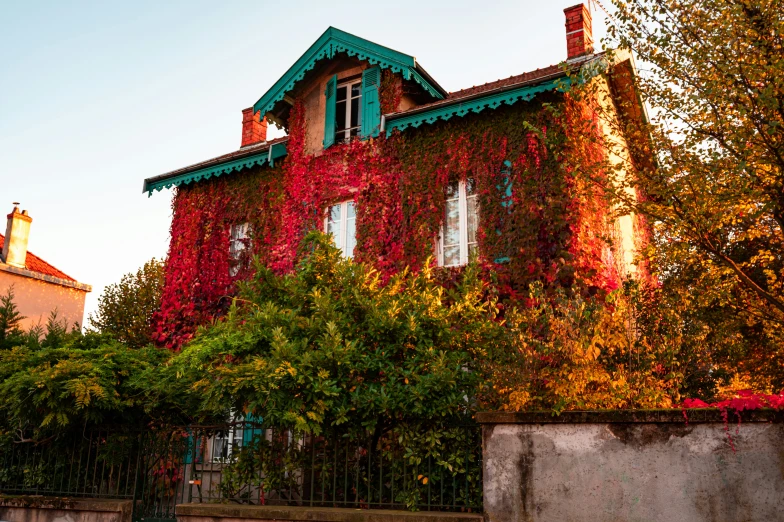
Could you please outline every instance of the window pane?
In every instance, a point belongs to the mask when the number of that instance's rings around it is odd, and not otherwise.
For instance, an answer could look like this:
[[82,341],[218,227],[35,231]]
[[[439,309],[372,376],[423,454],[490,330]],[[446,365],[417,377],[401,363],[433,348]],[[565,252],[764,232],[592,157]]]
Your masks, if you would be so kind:
[[351,101],[351,110],[350,127],[353,128],[359,126],[359,117],[360,111],[359,104],[360,98],[353,98]]
[[459,184],[456,180],[448,184],[446,190],[446,195],[447,199],[458,198],[459,194]]
[[459,245],[444,247],[444,266],[458,265],[460,261],[460,250]]
[[343,131],[346,127],[346,101],[336,103],[336,128],[338,132]]
[[336,95],[336,101],[339,101],[346,100],[347,94],[347,86],[343,85],[345,86],[340,86],[337,88]]
[[352,85],[351,86],[351,96],[354,97],[359,97],[361,94],[361,82],[358,82]]
[[327,233],[331,233],[333,236],[333,242],[338,248],[342,248],[342,242],[340,226],[341,216],[341,204],[330,206],[328,220],[326,230]]
[[329,220],[332,221],[340,221],[341,215],[341,206],[342,205],[338,204],[330,207],[330,215]]
[[468,244],[476,243],[478,220],[478,211],[477,196],[471,196],[466,199],[467,215],[467,236]]
[[355,205],[354,201],[348,201],[347,204],[347,218],[350,219],[355,217],[356,216]]
[[443,242],[444,246],[455,245],[459,244],[459,204],[458,200],[450,200],[446,202],[446,208],[444,228],[444,237]]
[[474,179],[469,177],[466,181],[466,196],[470,196],[476,193],[476,186],[475,181]]
[[344,255],[349,258],[353,258],[354,251],[356,244],[356,218],[354,217],[352,218],[348,218],[346,222],[346,242],[344,251]]

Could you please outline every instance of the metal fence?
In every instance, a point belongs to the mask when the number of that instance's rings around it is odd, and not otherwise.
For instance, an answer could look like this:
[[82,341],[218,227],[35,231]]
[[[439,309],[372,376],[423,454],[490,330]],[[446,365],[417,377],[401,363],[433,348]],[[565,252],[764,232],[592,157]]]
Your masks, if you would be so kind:
[[452,426],[425,435],[402,430],[351,437],[345,433],[314,436],[252,422],[239,422],[228,425],[175,428],[141,431],[97,430],[34,444],[30,442],[0,446],[0,493],[77,497],[134,499],[134,520],[173,520],[175,505],[187,502],[225,502],[242,504],[401,509],[449,511],[481,511],[481,433],[477,425]]

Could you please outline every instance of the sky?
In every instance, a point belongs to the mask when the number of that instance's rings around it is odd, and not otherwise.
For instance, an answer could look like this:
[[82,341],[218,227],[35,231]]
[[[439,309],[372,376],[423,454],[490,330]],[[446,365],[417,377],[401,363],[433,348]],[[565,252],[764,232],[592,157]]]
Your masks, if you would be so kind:
[[[578,0],[452,1],[398,0],[393,2],[237,1],[26,1],[0,0],[0,212],[5,215],[17,200],[32,216],[29,250],[81,282],[93,285],[86,304],[85,319],[94,310],[103,287],[134,271],[151,258],[166,256],[169,238],[171,189],[150,196],[142,193],[143,179],[239,149],[241,134],[241,110],[255,103],[330,25],[412,56],[449,92],[558,63],[567,58],[563,10]],[[603,12],[593,8],[594,36],[598,43],[605,33]],[[271,130],[269,138],[283,133]]]

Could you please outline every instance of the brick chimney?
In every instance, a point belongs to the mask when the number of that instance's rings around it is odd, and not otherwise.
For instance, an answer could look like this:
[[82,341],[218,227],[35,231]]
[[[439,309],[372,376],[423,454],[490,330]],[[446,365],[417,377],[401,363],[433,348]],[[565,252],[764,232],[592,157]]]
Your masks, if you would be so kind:
[[582,3],[565,9],[564,10],[566,21],[567,58],[569,60],[593,53],[592,17],[589,7]]
[[266,117],[260,121],[260,111],[254,114],[253,108],[247,108],[242,111],[243,116],[242,125],[242,136],[241,147],[243,147],[261,142],[266,141],[267,127],[267,122]]
[[6,264],[20,268],[25,268],[26,259],[30,226],[32,220],[29,216],[27,210],[20,212],[16,202],[11,213],[7,215],[7,224],[2,254],[3,260]]

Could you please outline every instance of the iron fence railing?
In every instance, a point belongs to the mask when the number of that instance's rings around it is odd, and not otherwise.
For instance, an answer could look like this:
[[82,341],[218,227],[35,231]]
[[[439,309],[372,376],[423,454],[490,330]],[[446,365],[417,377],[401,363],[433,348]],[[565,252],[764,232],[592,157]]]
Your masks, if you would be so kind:
[[251,422],[239,422],[228,425],[183,427],[140,431],[105,429],[69,434],[42,442],[23,442],[0,445],[0,494],[134,499],[134,520],[173,520],[175,505],[187,502],[226,502],[243,504],[434,510],[443,511],[480,511],[482,497],[481,474],[481,433],[477,425],[451,426],[426,435],[404,430],[350,436],[340,432],[317,436]]
[[[417,439],[395,431],[363,437],[351,437],[346,434],[314,436],[242,422],[226,427],[196,429],[190,438],[188,464],[191,502],[225,502],[257,504],[454,511],[477,510],[481,509],[481,432],[475,424],[441,429],[438,438]],[[405,445],[400,442],[407,438],[411,439]]]

